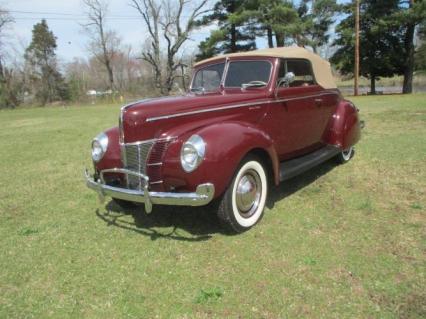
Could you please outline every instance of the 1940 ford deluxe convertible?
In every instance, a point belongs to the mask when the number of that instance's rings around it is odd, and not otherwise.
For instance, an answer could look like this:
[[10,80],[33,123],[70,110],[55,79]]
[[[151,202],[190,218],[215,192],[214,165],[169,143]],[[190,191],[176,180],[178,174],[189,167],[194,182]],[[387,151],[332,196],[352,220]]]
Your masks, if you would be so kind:
[[151,212],[153,204],[171,205],[202,206],[216,200],[219,219],[236,232],[247,230],[258,222],[263,214],[269,186],[291,178],[333,157],[341,163],[349,161],[354,153],[354,145],[359,141],[361,127],[357,108],[350,102],[343,99],[334,82],[329,63],[318,56],[303,48],[291,47],[261,50],[215,57],[196,64],[189,94],[182,96],[142,100],[122,107],[118,126],[98,135],[92,142],[92,157],[95,168],[93,177],[86,171],[87,186],[97,192],[101,197],[110,196],[120,205],[124,206],[130,203],[144,203],[146,212]]

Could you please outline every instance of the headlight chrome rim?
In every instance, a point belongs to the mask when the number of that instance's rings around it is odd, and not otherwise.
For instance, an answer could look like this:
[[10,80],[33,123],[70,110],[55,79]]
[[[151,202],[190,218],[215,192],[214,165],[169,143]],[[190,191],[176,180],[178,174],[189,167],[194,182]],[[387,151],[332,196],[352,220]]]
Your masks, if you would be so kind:
[[181,165],[185,172],[190,173],[197,169],[204,159],[205,155],[206,144],[202,138],[198,135],[193,135],[182,145],[181,152]]
[[108,147],[108,137],[105,133],[101,133],[93,139],[92,144],[92,160],[97,163],[98,162],[102,159],[106,152]]

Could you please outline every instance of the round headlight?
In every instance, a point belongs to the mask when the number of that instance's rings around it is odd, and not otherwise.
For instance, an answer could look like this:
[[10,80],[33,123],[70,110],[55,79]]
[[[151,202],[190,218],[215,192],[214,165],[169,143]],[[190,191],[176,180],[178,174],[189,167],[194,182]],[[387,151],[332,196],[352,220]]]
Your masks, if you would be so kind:
[[181,164],[183,169],[187,172],[191,172],[195,170],[199,166],[203,160],[205,155],[205,143],[203,139],[198,135],[192,135],[183,145],[181,149]]
[[107,151],[108,143],[108,137],[105,133],[101,133],[93,140],[92,145],[92,158],[94,162],[99,162]]

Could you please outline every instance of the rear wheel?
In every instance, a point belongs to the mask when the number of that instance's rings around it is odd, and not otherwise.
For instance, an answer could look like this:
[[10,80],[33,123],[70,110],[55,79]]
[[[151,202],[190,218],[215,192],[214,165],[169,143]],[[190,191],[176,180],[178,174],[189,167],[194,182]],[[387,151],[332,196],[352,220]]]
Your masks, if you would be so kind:
[[338,154],[336,158],[338,163],[341,164],[343,164],[349,162],[354,155],[355,151],[353,146],[350,147]]
[[242,232],[248,230],[258,222],[262,217],[266,201],[268,188],[267,175],[264,167],[259,159],[253,155],[244,159],[231,183],[221,200],[218,211],[218,217],[227,227],[236,232]]

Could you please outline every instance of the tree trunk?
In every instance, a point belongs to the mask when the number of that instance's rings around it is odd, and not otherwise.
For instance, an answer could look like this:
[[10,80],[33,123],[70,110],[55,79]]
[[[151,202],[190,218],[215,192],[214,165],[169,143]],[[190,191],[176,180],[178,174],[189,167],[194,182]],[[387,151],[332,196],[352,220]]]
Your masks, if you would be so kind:
[[169,53],[168,55],[167,66],[167,72],[165,84],[165,95],[169,95],[173,88],[174,78],[174,70],[173,68],[174,64],[173,55]]
[[185,74],[184,67],[181,63],[180,68],[181,70],[182,84],[184,92],[188,91],[187,90],[185,79]]
[[402,94],[409,94],[413,92],[413,83],[414,67],[415,57],[414,59],[415,51],[414,42],[415,28],[415,24],[410,23],[407,27],[407,31],[405,37],[405,42],[406,58],[404,74],[403,90]]
[[371,95],[376,95],[376,77],[373,75],[372,74],[370,81],[371,81],[370,90]]
[[360,0],[356,0],[355,16],[355,53],[354,51],[355,56],[354,63],[355,63],[354,68],[354,95],[357,96],[359,95],[359,85],[360,63]]
[[276,41],[277,47],[284,47],[284,34],[278,33],[276,31]]
[[1,57],[0,59],[0,83],[3,82],[4,76],[3,67]]
[[237,52],[237,48],[236,44],[237,40],[236,33],[236,26],[235,24],[231,24],[231,37],[230,50],[232,53]]
[[267,28],[267,32],[268,44],[269,48],[273,48],[274,47],[273,40],[273,36],[272,29],[269,25]]
[[110,62],[110,61],[108,58],[104,61],[106,62],[105,64],[107,69],[109,82],[109,89],[113,91],[114,89],[114,82],[113,71]]
[[[408,94],[412,93],[413,89],[413,73],[414,75],[415,51],[414,40],[416,24],[411,21],[407,24],[407,28],[404,41],[406,58],[404,74],[403,90],[403,94]],[[409,0],[409,8],[412,9],[414,5],[414,0]]]

